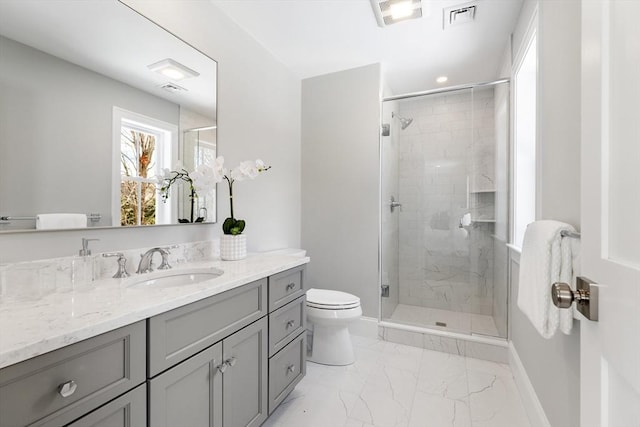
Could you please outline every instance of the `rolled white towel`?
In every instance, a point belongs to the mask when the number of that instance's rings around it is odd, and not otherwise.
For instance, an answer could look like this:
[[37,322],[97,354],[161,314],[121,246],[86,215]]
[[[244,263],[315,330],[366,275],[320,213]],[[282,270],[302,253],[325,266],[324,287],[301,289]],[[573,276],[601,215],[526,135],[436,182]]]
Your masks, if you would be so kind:
[[82,228],[87,228],[87,214],[71,213],[56,213],[54,214],[38,214],[36,217],[36,229],[59,229]]
[[529,224],[525,233],[520,263],[520,271],[517,304],[520,309],[529,319],[537,331],[545,338],[551,338],[559,328],[567,335],[571,332],[573,321],[572,310],[561,310],[554,306],[551,299],[551,285],[556,282],[566,282],[573,288],[574,263],[571,238],[561,238],[561,230],[576,231],[571,225],[557,221],[543,220]]

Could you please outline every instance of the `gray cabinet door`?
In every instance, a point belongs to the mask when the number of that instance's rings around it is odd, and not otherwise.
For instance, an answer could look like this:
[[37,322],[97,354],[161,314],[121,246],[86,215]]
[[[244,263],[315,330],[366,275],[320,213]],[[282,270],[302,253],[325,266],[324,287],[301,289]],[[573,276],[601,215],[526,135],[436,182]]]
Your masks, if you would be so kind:
[[268,328],[267,318],[265,317],[225,339],[223,343],[224,360],[228,362],[223,379],[223,427],[256,427],[262,424],[268,416],[268,364],[267,351]]
[[149,381],[149,427],[222,427],[222,374],[218,368],[222,365],[222,342],[219,342]]
[[146,426],[147,420],[147,393],[146,384],[143,384],[138,387],[103,406],[78,420],[68,425],[68,427],[133,427]]

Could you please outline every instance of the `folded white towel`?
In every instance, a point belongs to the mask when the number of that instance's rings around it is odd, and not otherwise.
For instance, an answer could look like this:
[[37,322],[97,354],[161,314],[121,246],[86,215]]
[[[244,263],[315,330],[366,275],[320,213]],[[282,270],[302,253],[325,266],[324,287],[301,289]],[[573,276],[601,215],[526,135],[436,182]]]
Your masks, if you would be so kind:
[[55,214],[38,214],[36,217],[36,229],[58,229],[81,228],[87,228],[87,214],[67,213],[57,213]]
[[573,280],[573,255],[571,237],[562,238],[560,234],[562,230],[576,231],[571,225],[557,221],[545,220],[529,224],[525,233],[520,264],[519,289],[517,303],[519,308],[529,319],[537,331],[545,338],[551,338],[559,328],[566,334],[570,334],[573,323],[573,310],[561,310],[554,306],[551,299],[551,285],[556,282],[566,282],[574,289]]

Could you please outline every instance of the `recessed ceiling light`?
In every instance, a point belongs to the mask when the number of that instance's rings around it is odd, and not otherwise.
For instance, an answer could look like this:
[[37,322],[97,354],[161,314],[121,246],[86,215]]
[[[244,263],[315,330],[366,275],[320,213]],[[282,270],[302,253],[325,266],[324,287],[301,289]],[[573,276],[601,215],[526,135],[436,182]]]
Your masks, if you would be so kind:
[[406,20],[419,18],[423,16],[423,6],[421,0],[370,0],[375,17],[379,26],[382,27]]
[[391,16],[394,21],[399,19],[406,18],[412,15],[414,9],[411,0],[407,0],[394,3],[390,4],[389,9]]
[[436,79],[437,84],[438,83],[444,83],[448,81],[448,77],[446,76],[441,76]]
[[191,69],[172,59],[168,58],[161,61],[155,63],[148,66],[149,69],[175,81],[179,81],[185,79],[199,76],[199,73]]

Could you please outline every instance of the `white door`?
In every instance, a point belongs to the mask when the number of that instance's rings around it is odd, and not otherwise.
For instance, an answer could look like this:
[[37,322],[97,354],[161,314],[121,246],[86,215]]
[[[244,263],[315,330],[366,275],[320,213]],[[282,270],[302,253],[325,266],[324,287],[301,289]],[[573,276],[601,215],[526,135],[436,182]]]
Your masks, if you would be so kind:
[[582,0],[582,142],[581,165],[582,187],[581,201],[582,255],[582,274],[599,284],[599,322],[581,320],[581,427],[640,427],[640,24],[636,21],[640,15],[640,0]]

